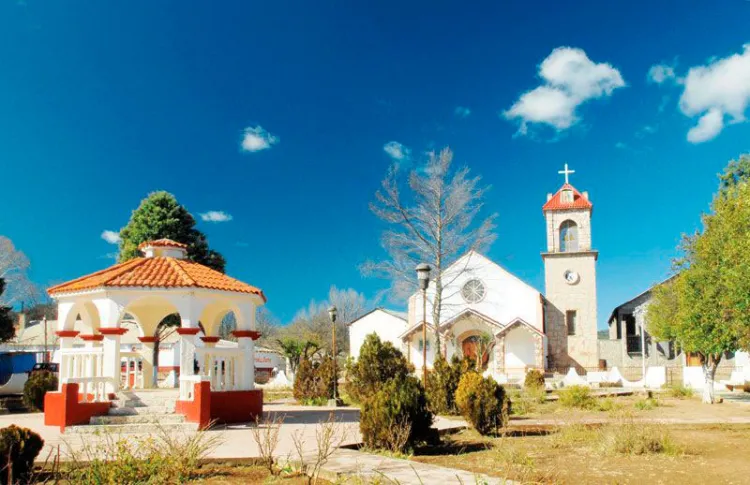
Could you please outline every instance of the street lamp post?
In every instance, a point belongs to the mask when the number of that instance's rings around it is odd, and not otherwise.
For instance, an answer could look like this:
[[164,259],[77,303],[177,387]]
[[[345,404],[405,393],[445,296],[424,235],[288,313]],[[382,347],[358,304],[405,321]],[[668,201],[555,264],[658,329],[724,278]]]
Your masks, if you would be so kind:
[[329,402],[329,406],[338,406],[337,389],[337,364],[336,359],[337,355],[336,350],[336,330],[337,308],[334,306],[330,306],[328,311],[332,325],[332,346],[333,368],[333,394],[332,398]]
[[423,368],[423,385],[427,385],[427,337],[426,314],[426,291],[429,285],[429,281],[431,269],[429,265],[422,263],[416,267],[417,275],[419,283],[419,286],[422,292],[423,314],[422,336],[423,358],[422,366]]

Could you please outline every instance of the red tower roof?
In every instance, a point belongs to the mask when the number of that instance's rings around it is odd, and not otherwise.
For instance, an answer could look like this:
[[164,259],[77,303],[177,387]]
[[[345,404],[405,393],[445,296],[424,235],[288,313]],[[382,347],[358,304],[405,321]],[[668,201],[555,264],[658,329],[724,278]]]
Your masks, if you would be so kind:
[[[570,184],[566,183],[543,205],[543,211],[563,210],[582,209],[592,209],[593,206],[589,200]],[[573,193],[573,198],[572,202],[563,201],[561,195],[564,190],[571,190]]]

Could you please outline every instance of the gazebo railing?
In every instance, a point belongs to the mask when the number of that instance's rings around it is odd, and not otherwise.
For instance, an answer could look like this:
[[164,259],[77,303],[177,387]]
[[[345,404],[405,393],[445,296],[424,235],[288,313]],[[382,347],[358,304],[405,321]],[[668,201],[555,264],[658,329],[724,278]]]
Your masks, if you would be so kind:
[[[63,383],[71,382],[84,378],[95,378],[103,376],[103,349],[99,348],[65,348],[60,350],[59,387],[61,390]],[[79,392],[84,394],[84,386],[79,386]]]
[[244,362],[243,357],[244,353],[244,349],[227,348],[196,348],[196,358],[198,362],[198,375],[210,382],[212,391],[225,391],[242,390],[241,377],[244,372]]
[[140,352],[128,351],[126,352],[122,351],[120,352],[121,364],[121,389],[144,389],[143,366],[143,358]]
[[114,379],[107,377],[86,377],[72,378],[73,377],[64,379],[63,383],[75,383],[79,385],[79,402],[109,402],[108,384],[110,389],[114,384]]

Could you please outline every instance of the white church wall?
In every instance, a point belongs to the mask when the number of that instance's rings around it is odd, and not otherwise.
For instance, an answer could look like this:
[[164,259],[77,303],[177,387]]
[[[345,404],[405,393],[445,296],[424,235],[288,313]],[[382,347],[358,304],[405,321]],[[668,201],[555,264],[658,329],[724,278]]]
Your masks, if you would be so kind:
[[405,350],[399,337],[406,329],[407,324],[406,321],[380,309],[376,309],[352,323],[349,327],[350,355],[357,360],[360,349],[365,339],[369,334],[376,333],[382,341],[386,341],[390,342],[398,349],[403,351]]
[[[472,309],[504,325],[509,323],[516,318],[520,318],[536,328],[542,331],[542,307],[539,292],[498,265],[485,257],[475,252],[470,252],[446,270],[443,276],[444,287],[440,321],[445,323],[468,309]],[[474,303],[467,303],[460,292],[465,283],[473,279],[478,279],[485,285],[485,296],[481,301]],[[421,293],[410,299],[410,325],[422,320],[422,304]],[[427,321],[432,323],[432,305],[435,289],[433,283],[427,290]]]
[[516,328],[509,331],[505,337],[505,369],[507,373],[517,372],[523,370],[527,367],[531,367],[535,366],[535,342],[534,338],[528,330],[521,328]]

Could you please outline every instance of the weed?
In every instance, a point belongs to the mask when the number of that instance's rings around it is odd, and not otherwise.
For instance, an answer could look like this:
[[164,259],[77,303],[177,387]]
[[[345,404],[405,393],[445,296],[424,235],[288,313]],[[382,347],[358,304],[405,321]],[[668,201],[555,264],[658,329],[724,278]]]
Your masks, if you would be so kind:
[[589,388],[585,386],[570,386],[559,391],[559,402],[563,407],[585,409],[594,409],[596,406],[596,398],[592,396]]
[[658,400],[652,397],[640,399],[634,402],[634,406],[637,410],[646,411],[652,410],[659,406]]
[[668,387],[669,391],[669,396],[674,398],[681,399],[690,398],[694,396],[694,391],[692,388],[679,384]]

